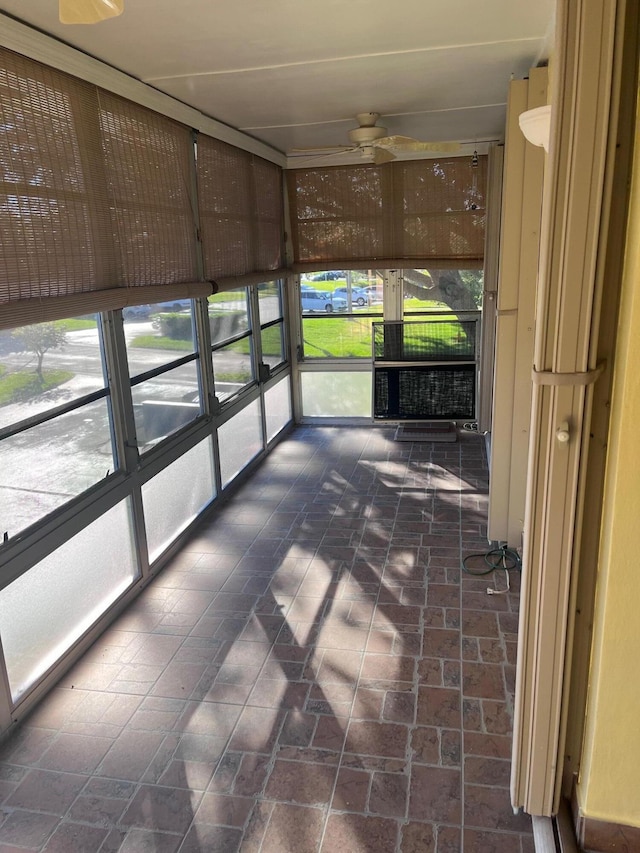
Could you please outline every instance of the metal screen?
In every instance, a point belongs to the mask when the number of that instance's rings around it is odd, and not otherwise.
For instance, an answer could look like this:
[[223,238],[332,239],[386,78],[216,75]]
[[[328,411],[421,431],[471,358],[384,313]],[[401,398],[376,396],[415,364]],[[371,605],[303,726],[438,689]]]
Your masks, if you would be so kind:
[[373,324],[373,419],[378,420],[405,421],[457,420],[475,419],[476,410],[476,362],[477,320],[461,320],[454,318],[427,320],[416,322],[386,322]]

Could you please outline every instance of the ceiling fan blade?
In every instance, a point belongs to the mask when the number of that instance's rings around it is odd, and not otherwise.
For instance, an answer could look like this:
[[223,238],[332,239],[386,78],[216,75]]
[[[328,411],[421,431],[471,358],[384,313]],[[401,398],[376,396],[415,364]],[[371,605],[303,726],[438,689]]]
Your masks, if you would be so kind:
[[380,138],[372,143],[375,147],[383,149],[397,149],[405,151],[423,151],[454,152],[460,150],[460,144],[456,142],[423,142],[411,137],[397,135]]
[[306,148],[294,148],[287,152],[291,155],[300,154],[310,155],[316,152],[321,153],[328,151],[334,151],[342,153],[348,151],[357,150],[352,146],[335,145],[331,146],[321,146]]
[[121,14],[124,10],[124,0],[59,0],[59,21],[64,24],[93,24]]
[[430,151],[442,153],[451,153],[459,151],[461,147],[460,143],[456,142],[424,142],[414,141],[410,143],[402,143],[393,147],[403,151],[410,151],[415,152],[426,151]]
[[394,135],[390,136],[387,136],[377,140],[373,143],[374,145],[386,148],[395,147],[402,145],[415,143],[419,141],[415,138],[399,135]]
[[378,147],[374,147],[373,152],[373,160],[376,165],[384,164],[385,163],[390,162],[396,159],[395,155],[389,151],[384,148]]
[[324,149],[292,149],[287,155],[291,161],[299,161],[303,166],[314,166],[319,165],[319,161],[331,161],[332,158],[340,158],[359,150],[359,148],[345,147],[339,148],[335,147]]

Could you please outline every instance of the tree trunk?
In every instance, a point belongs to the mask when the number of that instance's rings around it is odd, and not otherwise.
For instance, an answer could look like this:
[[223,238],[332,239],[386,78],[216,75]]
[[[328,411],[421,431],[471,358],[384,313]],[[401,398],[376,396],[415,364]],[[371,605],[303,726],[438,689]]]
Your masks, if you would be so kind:
[[36,352],[37,357],[36,374],[38,378],[39,384],[42,386],[44,383],[43,371],[42,368],[45,352],[40,352]]
[[463,282],[457,270],[446,270],[428,269],[429,276],[414,270],[404,270],[403,273],[406,293],[417,298],[428,298],[446,304],[452,311],[477,311],[477,306],[473,297]]

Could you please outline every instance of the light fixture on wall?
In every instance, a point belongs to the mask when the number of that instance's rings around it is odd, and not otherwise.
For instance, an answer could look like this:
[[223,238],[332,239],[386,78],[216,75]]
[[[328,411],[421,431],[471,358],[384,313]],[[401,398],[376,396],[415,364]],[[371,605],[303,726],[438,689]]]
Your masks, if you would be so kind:
[[519,126],[526,139],[534,145],[543,148],[548,154],[550,130],[551,105],[545,105],[527,111],[519,115]]
[[59,0],[59,21],[64,24],[93,24],[121,14],[124,10],[124,0]]

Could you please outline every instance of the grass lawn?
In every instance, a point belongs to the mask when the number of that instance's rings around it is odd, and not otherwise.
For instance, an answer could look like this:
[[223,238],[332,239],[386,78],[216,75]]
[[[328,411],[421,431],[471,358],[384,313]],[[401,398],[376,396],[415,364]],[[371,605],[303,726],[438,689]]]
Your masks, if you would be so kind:
[[56,370],[44,371],[44,383],[41,385],[36,375],[30,372],[23,372],[7,373],[3,368],[0,372],[0,406],[29,399],[58,386],[71,379],[74,375],[72,371]]
[[135,347],[157,349],[187,352],[193,352],[193,346],[192,341],[175,339],[156,335],[140,335],[135,337],[130,341],[129,346]]
[[310,317],[304,314],[302,323],[304,352],[306,357],[371,357],[371,324],[382,318],[370,317],[360,317],[356,315],[340,317]]
[[55,324],[66,331],[75,331],[96,328],[97,324],[97,320],[94,318],[71,318],[57,321]]
[[[303,314],[303,344],[306,357],[355,358],[359,357],[370,358],[372,350],[372,323],[382,321],[382,316],[365,316],[357,314],[342,316],[314,317]],[[438,338],[434,337],[431,345],[434,351],[447,347],[448,340],[452,349],[459,349],[460,345],[461,328],[453,316],[454,322],[438,325]],[[422,330],[416,340],[412,341],[410,336],[414,331],[412,327],[405,327],[405,340],[409,346],[414,345],[419,352],[429,352],[429,342],[425,341]],[[462,337],[465,342],[467,338],[462,331]]]
[[[307,358],[370,358],[372,350],[372,323],[382,321],[382,304],[377,304],[351,314],[315,315],[303,314],[302,321],[304,352]],[[158,335],[138,335],[131,341],[130,346],[186,352],[192,351],[192,342]],[[456,322],[457,316],[451,311],[452,323],[439,324],[438,338],[433,340],[433,349],[447,347],[448,339],[452,349],[458,350],[466,337]],[[273,327],[263,332],[263,347],[266,355],[280,355],[280,327]],[[424,310],[428,308],[439,311],[447,308],[436,302],[411,299],[404,302],[405,310]],[[250,351],[250,339],[246,337],[225,346],[228,350],[248,355]],[[235,300],[238,296],[227,292],[210,297],[208,301],[229,301],[232,296]],[[428,344],[424,341],[422,329],[419,338],[414,342],[420,352],[428,352]],[[405,327],[405,340],[409,348],[414,343],[411,339],[413,328]],[[341,281],[333,282],[318,282],[332,290]],[[405,320],[423,322],[423,317],[408,315]]]

